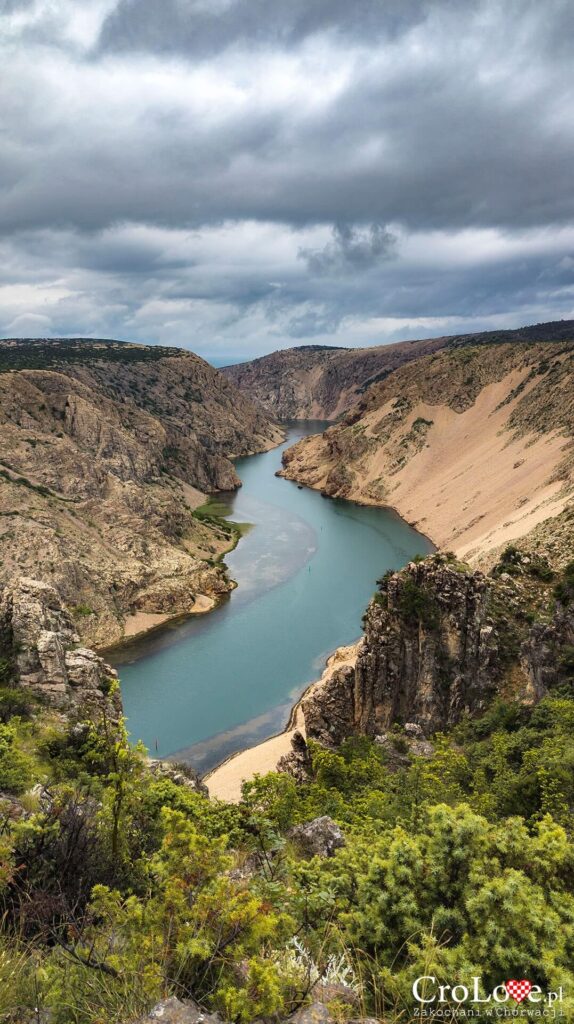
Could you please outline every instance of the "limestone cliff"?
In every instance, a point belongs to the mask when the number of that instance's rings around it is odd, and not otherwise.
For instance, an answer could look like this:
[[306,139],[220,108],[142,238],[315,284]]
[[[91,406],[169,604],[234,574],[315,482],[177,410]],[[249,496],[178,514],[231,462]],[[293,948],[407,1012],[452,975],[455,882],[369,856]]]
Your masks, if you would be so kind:
[[0,350],[0,584],[22,574],[52,584],[74,616],[77,632],[91,644],[105,646],[122,638],[127,616],[140,611],[155,616],[194,611],[198,595],[218,596],[231,588],[223,568],[215,559],[231,545],[230,532],[199,520],[192,512],[207,493],[240,485],[230,457],[264,449],[279,441],[282,434],[265,413],[239,394],[221,374],[192,353],[110,342],[68,341],[3,342]]
[[251,361],[225,367],[223,371],[243,393],[254,399],[280,419],[307,419],[334,420],[355,404],[371,385],[382,382],[401,366],[444,349],[455,349],[468,345],[515,344],[568,340],[574,338],[574,322],[559,321],[554,323],[533,325],[515,330],[505,330],[437,338],[352,349],[315,345],[307,345],[278,351]]
[[427,736],[451,727],[465,715],[483,712],[496,694],[531,703],[541,698],[550,688],[571,679],[574,634],[574,589],[568,584],[550,585],[555,578],[546,563],[518,554],[510,565],[500,564],[496,575],[489,576],[449,560],[447,556],[437,554],[419,563],[410,563],[402,572],[386,574],[366,614],[364,638],[360,641],[355,665],[347,665],[328,675],[301,702],[307,737],[334,746],[353,734],[376,736],[395,724],[416,723]]
[[391,505],[441,547],[472,561],[485,564],[501,546],[526,535],[572,505],[574,493],[574,330],[567,341],[539,343],[456,344],[396,369],[383,383],[372,385],[341,421],[322,434],[306,438],[284,453],[284,475],[332,495],[370,504]]
[[104,713],[116,715],[121,711],[119,692],[111,685],[118,680],[115,671],[100,657],[88,648],[81,646],[74,624],[55,589],[38,580],[19,578],[9,586],[0,588],[0,656],[3,666],[3,682],[23,688],[42,703],[69,715],[97,719]]

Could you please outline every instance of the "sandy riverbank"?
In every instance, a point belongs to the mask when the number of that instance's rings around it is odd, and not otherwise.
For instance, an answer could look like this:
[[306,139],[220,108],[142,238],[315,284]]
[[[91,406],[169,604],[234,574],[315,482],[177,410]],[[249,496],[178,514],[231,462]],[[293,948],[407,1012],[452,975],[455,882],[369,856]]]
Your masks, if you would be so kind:
[[240,802],[242,782],[275,770],[278,762],[284,755],[290,753],[293,734],[297,731],[305,735],[305,727],[302,704],[306,696],[325,682],[335,670],[347,665],[355,665],[360,640],[355,644],[339,648],[328,659],[326,668],[320,679],[312,683],[305,691],[294,706],[285,730],[255,746],[233,755],[205,776],[204,781],[208,788],[210,796],[234,803]]
[[[181,619],[183,613],[179,612],[175,615],[138,612],[126,617],[124,627],[124,639],[132,639],[142,635],[173,619]],[[197,594],[192,608],[185,615],[204,614],[212,610],[218,604],[214,597],[201,594]]]

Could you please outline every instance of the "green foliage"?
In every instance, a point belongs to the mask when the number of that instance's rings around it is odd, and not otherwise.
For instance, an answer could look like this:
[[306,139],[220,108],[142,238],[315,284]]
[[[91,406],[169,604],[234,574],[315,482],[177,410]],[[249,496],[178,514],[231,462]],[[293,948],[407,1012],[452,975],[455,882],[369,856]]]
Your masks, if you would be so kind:
[[131,345],[117,341],[93,339],[22,339],[17,345],[0,346],[0,372],[6,372],[22,369],[42,369],[69,363],[75,364],[90,363],[101,360],[108,362],[127,363],[150,362],[179,355],[179,350],[172,347]]
[[407,621],[418,622],[429,628],[438,628],[438,617],[435,604],[430,594],[410,576],[406,576],[402,582],[399,599],[399,604],[402,614]]
[[526,554],[515,545],[508,545],[503,552],[499,561],[492,571],[492,576],[499,576],[503,572],[513,576],[525,575],[544,582],[552,581],[555,577],[555,573],[545,557],[535,553]]
[[562,650],[562,653],[560,659],[560,665],[563,671],[570,676],[574,676],[574,645],[565,645]]
[[569,605],[574,599],[574,561],[568,564],[563,571],[561,580],[556,585],[554,589],[554,595],[557,600],[564,605]]
[[89,606],[85,604],[76,604],[72,609],[72,613],[75,618],[87,617],[94,614],[94,610]]
[[0,686],[0,723],[5,724],[13,717],[25,718],[28,717],[34,704],[33,697],[20,688],[9,686]]
[[33,760],[18,745],[16,729],[10,724],[0,724],[0,791],[16,794],[24,793],[32,784],[34,767]]
[[[240,804],[225,804],[147,770],[143,750],[129,746],[122,722],[45,728],[34,750],[48,781],[46,795],[0,835],[0,910],[7,942],[0,946],[0,979],[10,976],[0,1011],[28,1019],[33,1007],[50,1010],[54,1024],[121,1024],[140,1017],[165,994],[191,997],[230,1020],[284,1019],[305,1000],[317,980],[344,977],[359,990],[365,1013],[392,1022],[410,1018],[412,978],[429,972],[452,984],[480,973],[487,988],[506,976],[527,977],[543,987],[574,986],[571,967],[574,944],[574,844],[572,837],[574,778],[574,699],[555,694],[531,708],[497,701],[480,720],[464,720],[450,735],[434,736],[432,756],[417,756],[405,732],[391,730],[386,747],[357,736],[333,751],[311,744],[312,773],[305,785],[284,774],[271,774],[245,783]],[[341,825],[347,842],[332,858],[304,859],[289,837],[292,826],[328,813]],[[14,754],[25,757],[32,726],[3,725],[3,755],[14,767]],[[400,751],[400,761],[389,756],[389,746]]]

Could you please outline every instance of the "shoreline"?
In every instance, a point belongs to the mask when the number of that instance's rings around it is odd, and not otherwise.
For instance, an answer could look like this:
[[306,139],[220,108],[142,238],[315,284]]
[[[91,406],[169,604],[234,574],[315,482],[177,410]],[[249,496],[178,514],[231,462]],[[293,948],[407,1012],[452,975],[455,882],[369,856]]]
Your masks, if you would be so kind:
[[123,638],[115,643],[106,647],[94,648],[97,654],[104,657],[120,653],[139,641],[160,632],[169,627],[186,621],[195,616],[208,614],[216,610],[226,601],[237,587],[236,581],[232,580],[230,590],[220,594],[212,595],[197,594],[197,596],[209,601],[209,606],[182,612],[160,614],[140,612],[135,614],[135,618],[148,615],[158,619],[158,621],[130,634],[125,634]]
[[[207,614],[217,609],[239,585],[231,578],[229,591],[216,595],[198,594],[196,600],[211,602],[206,606],[172,613],[157,613],[137,612],[130,616],[126,616],[124,626],[129,625],[129,619],[139,619],[142,627],[131,631],[125,631],[121,639],[109,646],[94,648],[99,655],[104,656],[119,652],[133,643],[153,634],[170,625],[185,621],[192,616]],[[213,501],[217,501],[220,494],[228,493],[223,491],[212,494],[207,494],[180,480],[183,489],[186,502],[193,514]],[[254,524],[248,523],[236,523],[223,515],[221,518],[232,525],[233,534],[228,546],[215,557],[214,561],[221,565],[225,563],[225,557],[236,549],[244,534],[250,530]],[[281,446],[288,436],[282,425],[278,424],[283,436],[280,440],[269,442],[266,446],[243,455],[233,455],[228,457],[233,461],[266,453]],[[144,625],[142,619],[146,616],[155,620]],[[236,490],[244,484],[241,480]]]
[[302,705],[307,696],[316,688],[321,686],[336,670],[346,665],[354,665],[362,639],[362,634],[354,643],[335,649],[327,658],[325,668],[320,678],[310,683],[304,690],[292,706],[287,723],[283,729],[257,744],[231,754],[202,777],[202,781],[207,786],[210,798],[221,799],[231,803],[237,803],[241,798],[242,782],[249,781],[256,775],[261,775],[276,769],[278,761],[291,751],[291,738],[297,730],[305,737],[305,723],[302,714]]

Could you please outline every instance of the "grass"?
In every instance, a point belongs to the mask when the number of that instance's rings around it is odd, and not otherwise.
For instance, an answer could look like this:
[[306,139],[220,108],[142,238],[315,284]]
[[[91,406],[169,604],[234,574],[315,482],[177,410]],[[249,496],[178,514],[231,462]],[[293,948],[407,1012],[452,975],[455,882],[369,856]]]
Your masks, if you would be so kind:
[[[222,532],[230,540],[230,546],[229,550],[233,550],[238,544],[240,539],[252,529],[253,524],[244,522],[237,522],[226,518],[232,510],[229,504],[217,498],[211,498],[204,504],[195,509],[192,514],[194,518]],[[217,557],[217,561],[223,561],[223,555]]]

